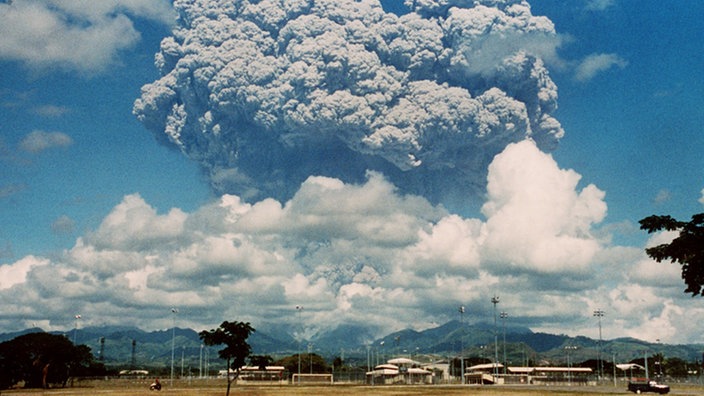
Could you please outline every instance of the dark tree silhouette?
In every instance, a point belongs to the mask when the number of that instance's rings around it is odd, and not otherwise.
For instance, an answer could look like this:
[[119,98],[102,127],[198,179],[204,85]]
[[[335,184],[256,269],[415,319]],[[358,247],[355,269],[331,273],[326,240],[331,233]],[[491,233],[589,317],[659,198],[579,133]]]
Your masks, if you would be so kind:
[[[241,367],[245,365],[247,357],[251,354],[251,347],[246,341],[250,334],[256,330],[247,322],[232,322],[224,321],[219,328],[200,332],[199,335],[204,344],[211,346],[224,344],[226,346],[218,352],[220,357],[226,360],[228,372],[227,377],[227,390],[226,395],[229,396],[232,382],[239,376]],[[230,369],[234,370],[234,376],[230,376]]]
[[704,212],[692,216],[691,222],[678,221],[670,216],[650,216],[640,220],[640,228],[651,233],[664,230],[671,231],[679,231],[679,236],[669,243],[647,248],[646,252],[650,257],[658,262],[665,260],[680,264],[682,268],[682,277],[686,285],[685,293],[690,293],[694,296],[703,295],[704,279]]
[[97,366],[94,361],[89,347],[82,345],[76,346],[64,336],[40,332],[22,335],[0,344],[0,389],[5,389],[23,381],[27,388],[49,387],[54,384],[65,386],[69,376],[88,375],[96,371]]
[[271,365],[274,361],[272,357],[268,355],[252,355],[249,359],[250,361],[250,365],[256,367],[260,370],[266,370],[266,366],[267,366]]
[[[331,371],[325,360],[322,356],[315,353],[309,354],[310,353],[300,354],[301,369],[301,373],[328,373]],[[292,375],[298,372],[299,353],[293,355],[287,356],[278,360],[273,364],[284,366],[286,370]]]

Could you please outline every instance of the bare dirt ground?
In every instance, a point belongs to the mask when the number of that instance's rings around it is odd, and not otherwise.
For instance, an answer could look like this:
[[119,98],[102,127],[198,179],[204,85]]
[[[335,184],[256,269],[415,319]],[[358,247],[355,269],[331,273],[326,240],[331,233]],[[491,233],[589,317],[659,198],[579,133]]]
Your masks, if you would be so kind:
[[[480,386],[476,385],[433,385],[419,386],[395,385],[383,386],[347,385],[233,385],[230,395],[263,396],[302,396],[306,395],[327,396],[375,395],[384,396],[426,396],[483,395],[492,396],[499,395],[520,396],[565,395],[563,396],[630,394],[624,386],[610,384],[599,386],[541,386],[509,385]],[[26,390],[22,389],[1,391],[1,395],[19,396],[26,395],[35,396],[39,395],[74,396],[132,396],[137,395],[166,396],[183,396],[187,395],[220,396],[225,395],[226,387],[225,381],[175,381],[171,387],[168,380],[163,381],[164,388],[160,391],[148,391],[149,380],[137,381],[113,380],[110,381],[86,381],[77,383],[72,387],[43,390]],[[704,395],[704,386],[683,384],[671,384],[673,395]]]

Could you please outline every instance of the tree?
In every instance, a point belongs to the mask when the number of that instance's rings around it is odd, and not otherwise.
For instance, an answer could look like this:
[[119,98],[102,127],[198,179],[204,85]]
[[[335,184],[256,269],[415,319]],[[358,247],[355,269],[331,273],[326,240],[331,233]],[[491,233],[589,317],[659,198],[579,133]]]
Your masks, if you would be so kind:
[[694,296],[700,295],[704,296],[703,290],[704,284],[704,212],[692,216],[691,221],[687,222],[679,221],[669,216],[650,216],[640,220],[640,228],[651,233],[664,230],[671,231],[679,231],[679,236],[669,243],[647,248],[646,252],[650,257],[658,262],[665,260],[680,264],[682,268],[682,277],[687,287],[684,293],[690,293]]
[[23,381],[26,388],[48,387],[53,384],[65,385],[70,375],[83,375],[87,374],[96,367],[90,348],[84,345],[76,346],[64,336],[41,332],[22,335],[0,344],[0,389],[5,389]]
[[253,355],[249,357],[250,363],[250,365],[256,367],[260,370],[266,370],[266,366],[270,365],[274,362],[273,358],[269,355]]
[[[200,332],[199,336],[205,345],[211,346],[224,344],[226,346],[218,352],[220,357],[226,360],[227,364],[227,390],[226,395],[229,395],[232,382],[239,376],[241,367],[245,365],[247,357],[251,354],[251,347],[246,341],[250,334],[256,330],[247,322],[232,322],[224,321],[219,328]],[[235,374],[231,378],[230,369],[234,370]]]
[[[330,368],[323,357],[315,353],[311,354],[300,354],[301,369],[301,373],[330,373]],[[298,371],[299,354],[289,355],[276,361],[274,364],[284,366],[286,370],[292,375]]]

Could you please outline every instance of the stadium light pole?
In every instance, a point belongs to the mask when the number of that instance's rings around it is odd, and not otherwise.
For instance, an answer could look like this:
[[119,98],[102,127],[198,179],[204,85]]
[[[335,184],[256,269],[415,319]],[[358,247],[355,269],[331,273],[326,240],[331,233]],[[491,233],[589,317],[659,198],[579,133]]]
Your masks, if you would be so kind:
[[570,387],[571,385],[571,366],[570,351],[576,350],[578,346],[576,346],[569,345],[564,347],[564,348],[567,353],[567,358],[568,378],[568,383]]
[[[297,382],[300,386],[301,365],[301,343],[300,338],[299,336],[298,345],[298,373]],[[296,305],[296,309],[298,314],[299,324],[300,325],[302,329],[301,312],[303,309],[303,305]]]
[[503,337],[503,361],[504,365],[503,369],[503,373],[506,374],[507,357],[506,354],[506,326],[505,324],[507,316],[508,318],[508,313],[504,312],[500,312],[500,318],[502,319]]
[[178,309],[174,308],[171,308],[172,315],[173,319],[172,334],[172,348],[171,359],[170,382],[170,386],[173,386],[174,367],[175,349],[175,334],[176,316],[177,312],[178,314]]
[[76,314],[75,317],[75,322],[74,337],[73,341],[74,345],[77,345],[77,333],[79,325],[79,320],[81,319],[81,315],[80,314]]
[[497,314],[496,309],[499,302],[499,296],[495,296],[490,300],[494,306],[494,329],[495,349],[494,372],[494,380],[496,383],[496,377],[498,377],[498,346],[497,323]]
[[313,345],[312,343],[308,343],[307,350],[308,350],[310,370],[310,374],[313,374],[313,366],[312,357]]
[[[465,371],[463,355],[463,343],[462,336],[463,331],[461,332],[460,333],[460,349],[461,371],[460,373],[461,377],[461,384],[464,385],[465,383],[465,378],[464,373]],[[459,311],[460,319],[460,329],[464,331],[463,323],[463,315],[465,312],[465,307],[463,306],[459,306],[458,311]]]
[[209,366],[210,368],[209,354],[210,348],[206,348],[205,351],[205,365],[204,363],[205,369],[205,378],[209,378]]
[[598,380],[600,380],[603,374],[603,365],[601,359],[601,351],[602,335],[602,331],[601,318],[606,314],[602,309],[598,309],[593,312],[593,316],[598,317],[599,335],[599,341],[597,345],[598,373]]
[[203,378],[203,350],[204,346],[201,342],[200,348],[199,361],[199,378]]

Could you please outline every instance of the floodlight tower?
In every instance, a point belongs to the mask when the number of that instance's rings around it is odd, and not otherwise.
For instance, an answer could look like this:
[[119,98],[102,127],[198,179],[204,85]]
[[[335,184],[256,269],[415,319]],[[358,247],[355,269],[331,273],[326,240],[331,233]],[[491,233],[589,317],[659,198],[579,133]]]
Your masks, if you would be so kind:
[[567,358],[568,378],[568,383],[570,387],[571,385],[571,370],[572,372],[571,365],[572,367],[570,356],[570,352],[575,350],[579,347],[571,345],[568,345],[564,347],[564,348],[567,354]]
[[75,322],[74,337],[73,342],[75,346],[77,342],[77,333],[79,325],[79,320],[81,319],[81,315],[80,314],[76,314],[75,317]]
[[203,378],[203,350],[204,346],[201,342],[200,348],[199,361],[199,378]]
[[[299,348],[298,355],[298,373],[297,382],[300,386],[301,366],[301,342],[299,338],[298,343],[299,345],[298,350]],[[303,311],[303,306],[301,305],[296,305],[296,309],[298,314],[299,321],[299,325],[300,325],[302,329],[301,313],[302,309]]]
[[131,364],[131,369],[134,370],[136,369],[136,343],[137,345],[136,339],[133,339],[132,341]]
[[599,333],[599,341],[597,345],[598,372],[598,379],[601,379],[603,372],[603,364],[601,360],[601,352],[602,334],[602,330],[601,319],[605,314],[604,310],[598,309],[593,312],[593,316],[598,317]]
[[507,357],[506,354],[506,325],[505,323],[509,313],[503,312],[500,313],[500,318],[502,319],[503,337],[503,365],[504,363],[503,373],[506,374]]
[[[173,386],[174,367],[175,349],[175,336],[176,316],[177,312],[178,314],[178,309],[176,308],[171,308],[172,315],[173,319],[172,334],[172,348],[171,359],[170,382],[170,386]],[[229,377],[229,372],[228,375]]]
[[[465,378],[464,374],[465,370],[464,366],[463,349],[462,331],[461,333],[460,331],[460,349],[461,371],[461,384],[465,385]],[[463,315],[465,312],[465,307],[463,306],[459,306],[458,310],[460,317],[460,329],[463,330]]]
[[104,351],[105,341],[105,337],[100,337],[99,340],[100,345],[99,356],[99,362],[104,362]]
[[494,306],[494,329],[495,349],[494,372],[494,376],[495,376],[494,380],[495,382],[498,375],[498,346],[497,323],[497,316],[496,307],[499,302],[499,296],[495,296],[490,300]]

